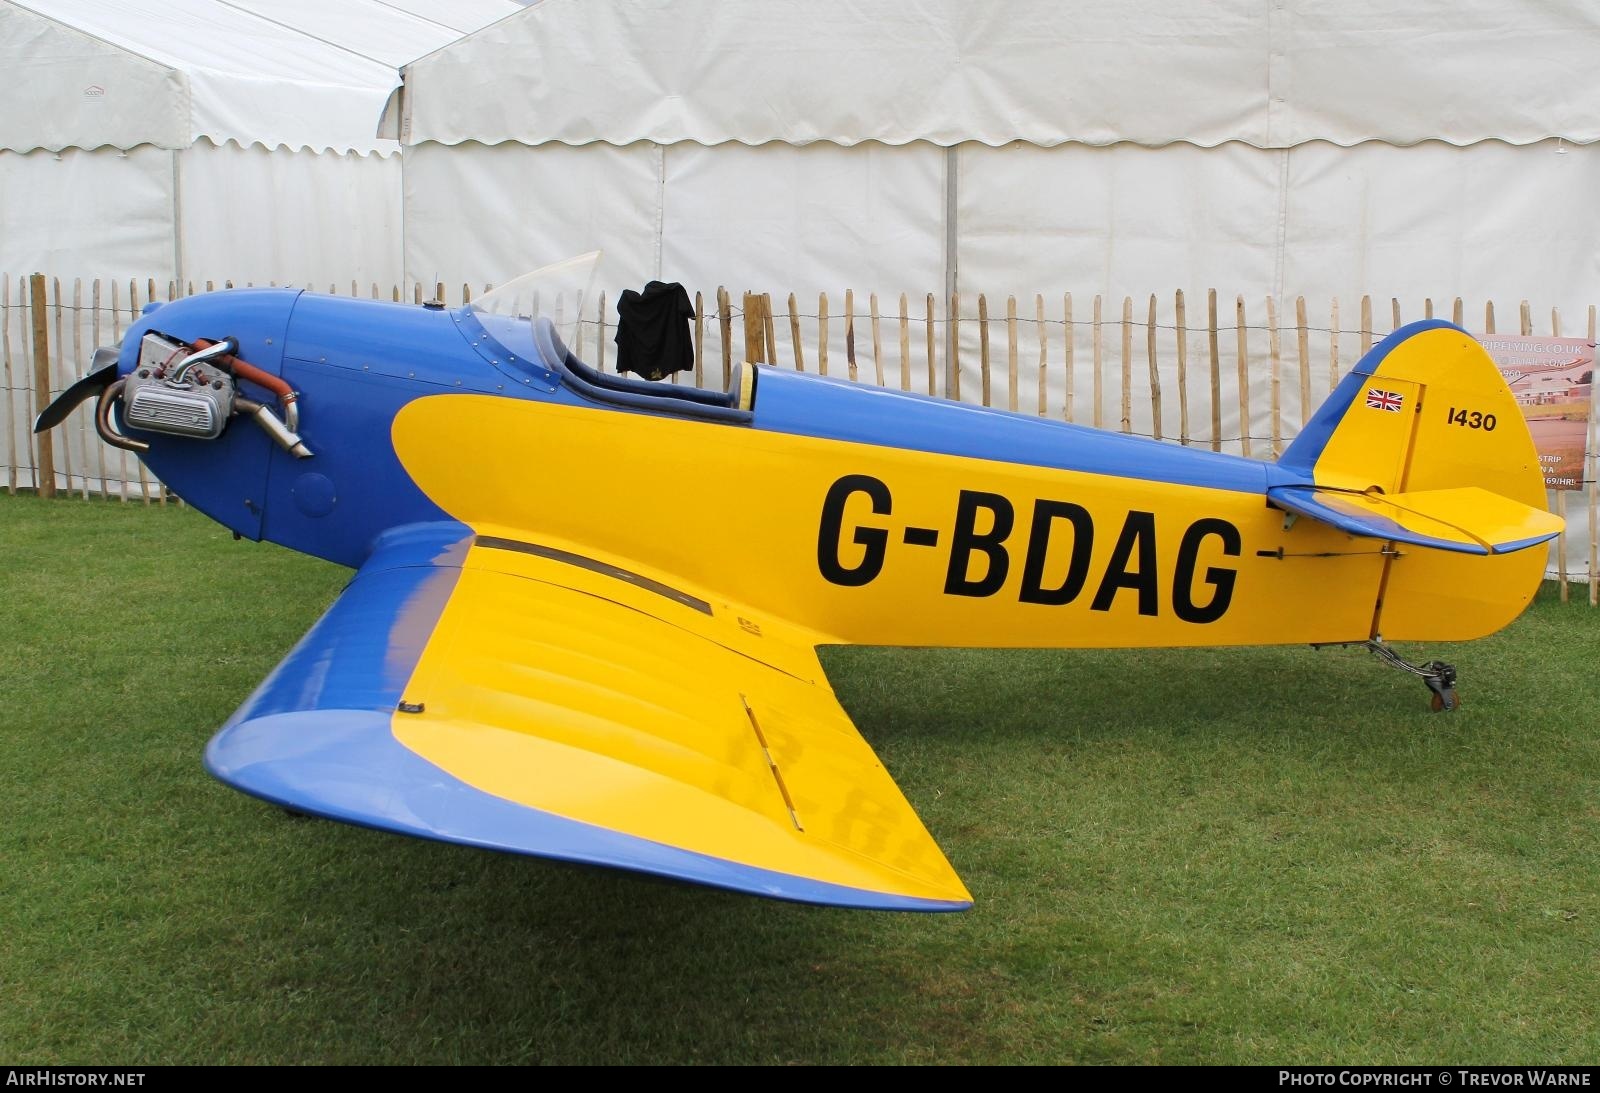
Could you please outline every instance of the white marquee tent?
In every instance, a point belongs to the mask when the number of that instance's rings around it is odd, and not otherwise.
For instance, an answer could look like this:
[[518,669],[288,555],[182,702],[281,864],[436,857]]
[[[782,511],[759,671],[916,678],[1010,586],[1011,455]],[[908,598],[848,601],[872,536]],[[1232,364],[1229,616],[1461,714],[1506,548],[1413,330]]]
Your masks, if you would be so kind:
[[408,65],[387,122],[406,145],[406,270],[422,280],[498,280],[542,258],[603,243],[632,275],[812,290],[940,291],[1137,293],[1212,285],[1247,293],[1532,299],[1573,311],[1599,298],[1600,177],[1600,10],[1584,0],[1419,0],[1415,3],[1225,0],[1199,6],[1179,0],[1035,0],[997,5],[921,0],[888,6],[852,2],[548,0]]
[[[1179,0],[1027,0],[999,5],[917,0],[891,5],[773,0],[547,0],[405,66],[382,130],[404,143],[405,272],[423,283],[497,282],[556,257],[603,246],[612,289],[658,277],[708,291],[718,284],[783,294],[858,293],[1018,297],[1106,296],[1109,307],[1161,293],[1161,322],[1171,324],[1173,289],[1197,303],[1216,287],[1231,318],[1233,297],[1309,300],[1314,325],[1328,326],[1332,300],[1344,301],[1344,332],[1357,328],[1356,300],[1373,294],[1387,329],[1392,296],[1410,319],[1422,317],[1423,300],[1466,300],[1468,325],[1480,330],[1484,303],[1498,303],[1502,333],[1515,328],[1518,301],[1531,300],[1546,334],[1553,307],[1577,335],[1600,295],[1600,79],[1600,9],[1583,0],[1419,0],[1414,3],[1228,0],[1199,5]],[[1242,428],[1237,400],[1224,390],[1221,436],[1266,435],[1264,398]],[[975,390],[974,323],[962,323],[964,393]],[[1281,413],[1300,421],[1298,390],[1286,383]],[[1149,402],[1133,409],[1135,431],[1151,431]],[[1268,340],[1258,332],[1248,351],[1263,369]],[[1059,410],[1064,379],[1054,377],[1046,398]],[[1341,358],[1347,368],[1359,345],[1346,334]],[[1078,326],[1081,370],[1091,332]]]
[[397,281],[400,274],[400,178],[397,143],[374,137],[376,122],[398,66],[519,9],[509,0],[466,0],[440,5],[410,0],[0,0],[0,70],[7,78],[0,100],[0,270],[18,276],[37,271],[57,276],[189,280]]
[[[660,276],[708,292],[716,285],[797,294],[807,314],[819,292],[895,298],[962,295],[964,320],[978,292],[993,300],[1077,297],[1077,320],[1045,332],[1075,344],[1079,417],[1092,382],[1087,298],[1103,295],[1113,323],[1122,298],[1160,294],[1160,323],[1172,326],[1174,289],[1188,293],[1193,320],[1207,289],[1219,289],[1224,316],[1238,293],[1254,308],[1248,355],[1262,374],[1261,301],[1307,299],[1321,355],[1349,364],[1358,351],[1356,299],[1371,293],[1386,331],[1390,296],[1408,319],[1461,296],[1472,328],[1490,301],[1512,330],[1519,300],[1532,301],[1544,334],[1553,308],[1573,335],[1600,294],[1600,82],[1600,12],[1587,0],[1418,0],[1401,8],[1376,1],[1021,0],[997,6],[926,0],[887,5],[845,0],[546,0],[522,10],[508,0],[140,0],[0,0],[0,70],[10,75],[0,113],[0,271],[184,280],[496,283],[555,258],[603,246],[611,291]],[[1196,423],[1196,441],[1267,435],[1265,398],[1243,414],[1227,370],[1218,424]],[[976,391],[976,323],[961,323],[963,395]],[[1059,414],[1069,379],[1058,367],[1038,389]],[[1301,415],[1298,385],[1286,381],[1278,411],[1291,428]],[[1107,336],[1106,419],[1115,427],[1114,335]],[[1155,431],[1151,401],[1132,408],[1133,431]],[[1176,433],[1170,397],[1160,424]],[[1169,355],[1158,378],[1174,389]],[[1020,408],[1039,406],[1028,382]]]

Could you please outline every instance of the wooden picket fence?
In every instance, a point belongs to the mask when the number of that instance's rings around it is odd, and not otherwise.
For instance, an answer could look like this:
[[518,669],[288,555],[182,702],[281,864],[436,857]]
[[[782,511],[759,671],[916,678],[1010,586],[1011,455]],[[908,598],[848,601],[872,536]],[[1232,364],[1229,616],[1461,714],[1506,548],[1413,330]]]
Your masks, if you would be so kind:
[[[819,294],[812,309],[790,292],[777,312],[770,294],[693,293],[695,371],[672,381],[725,387],[739,359],[1024,412],[1257,458],[1275,458],[1354,362],[1379,339],[1409,319],[1443,317],[1486,334],[1503,333],[1492,301],[1470,315],[1459,297],[1404,317],[1398,298],[1384,306],[1363,295],[1352,317],[1337,298],[1311,309],[1306,300],[1226,298],[1213,289],[1193,303],[1180,290],[1167,297],[1008,297],[994,308],[986,294],[893,298],[885,306],[876,293]],[[136,459],[99,443],[84,412],[47,437],[33,438],[29,426],[38,408],[82,372],[94,347],[116,341],[146,302],[234,287],[233,283],[71,282],[0,274],[0,343],[4,372],[4,487],[167,504],[169,496]],[[1575,521],[1551,554],[1563,601],[1572,579],[1587,580],[1590,604],[1600,604],[1600,498],[1597,494],[1597,426],[1593,412],[1588,427],[1582,491],[1553,491],[1554,511]],[[377,299],[465,303],[475,296],[471,285],[359,285],[328,285],[329,293]],[[585,304],[574,351],[605,371],[614,327],[604,294]],[[1522,300],[1514,329],[1525,335],[1537,333],[1533,307]],[[1580,335],[1552,308],[1547,331],[1551,336]],[[1585,316],[1588,340],[1596,338],[1596,307]]]

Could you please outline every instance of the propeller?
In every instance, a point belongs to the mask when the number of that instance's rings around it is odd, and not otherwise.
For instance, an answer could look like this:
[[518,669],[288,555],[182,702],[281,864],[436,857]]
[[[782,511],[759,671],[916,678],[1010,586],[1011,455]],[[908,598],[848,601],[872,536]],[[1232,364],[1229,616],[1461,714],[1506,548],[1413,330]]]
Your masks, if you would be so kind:
[[41,433],[62,423],[80,404],[102,393],[116,378],[120,350],[116,347],[103,347],[96,350],[93,357],[89,374],[78,380],[58,395],[35,419],[34,433]]

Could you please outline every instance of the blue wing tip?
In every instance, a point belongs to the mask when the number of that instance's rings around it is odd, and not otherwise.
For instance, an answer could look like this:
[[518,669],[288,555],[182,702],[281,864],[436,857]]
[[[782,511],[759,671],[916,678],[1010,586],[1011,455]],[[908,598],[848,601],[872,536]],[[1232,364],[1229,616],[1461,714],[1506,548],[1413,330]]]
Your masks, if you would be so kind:
[[910,896],[850,887],[741,864],[543,812],[490,794],[459,780],[408,749],[392,735],[389,713],[366,710],[315,710],[271,715],[229,724],[208,743],[204,765],[215,778],[250,795],[292,810],[369,828],[500,851],[630,871],[792,902],[853,909],[935,913],[966,910],[972,902]]
[[1508,554],[1543,544],[1556,538],[1563,533],[1559,530],[1523,539],[1494,545],[1494,554]]

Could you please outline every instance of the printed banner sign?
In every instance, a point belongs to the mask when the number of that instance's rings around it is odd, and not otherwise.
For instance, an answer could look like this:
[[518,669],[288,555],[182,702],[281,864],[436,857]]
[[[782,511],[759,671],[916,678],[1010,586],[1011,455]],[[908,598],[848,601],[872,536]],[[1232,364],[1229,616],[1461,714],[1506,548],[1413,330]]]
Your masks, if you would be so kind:
[[1478,339],[1506,379],[1531,429],[1549,489],[1573,490],[1582,488],[1586,433],[1593,394],[1595,345],[1585,339],[1530,336],[1478,335]]

